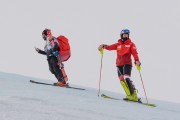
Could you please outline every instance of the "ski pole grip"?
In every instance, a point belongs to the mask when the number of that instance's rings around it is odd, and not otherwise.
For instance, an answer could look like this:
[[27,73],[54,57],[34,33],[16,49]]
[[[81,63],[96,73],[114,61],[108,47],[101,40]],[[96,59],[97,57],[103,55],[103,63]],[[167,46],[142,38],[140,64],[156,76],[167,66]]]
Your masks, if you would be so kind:
[[104,51],[104,49],[101,49],[100,52],[100,53],[103,57]]
[[137,65],[136,66],[137,70],[140,71],[141,69],[141,67]]

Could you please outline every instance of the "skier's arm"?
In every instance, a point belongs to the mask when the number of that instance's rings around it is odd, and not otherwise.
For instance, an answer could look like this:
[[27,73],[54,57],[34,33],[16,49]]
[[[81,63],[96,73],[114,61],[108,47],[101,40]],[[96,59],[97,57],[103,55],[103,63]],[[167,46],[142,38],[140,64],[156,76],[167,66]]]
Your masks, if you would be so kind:
[[135,64],[139,66],[142,64],[140,63],[138,54],[137,49],[135,45],[136,44],[132,44],[131,48],[132,54],[134,58]]
[[46,55],[46,52],[41,50],[37,53],[43,54],[41,55]]
[[105,44],[101,44],[98,48],[99,52],[101,49],[113,50],[116,50],[117,48],[117,42],[116,44],[108,45]]
[[105,48],[105,49],[110,50],[117,50],[117,43],[114,44],[110,45],[107,45]]
[[38,48],[35,48],[36,51],[40,54],[46,55],[46,52]]

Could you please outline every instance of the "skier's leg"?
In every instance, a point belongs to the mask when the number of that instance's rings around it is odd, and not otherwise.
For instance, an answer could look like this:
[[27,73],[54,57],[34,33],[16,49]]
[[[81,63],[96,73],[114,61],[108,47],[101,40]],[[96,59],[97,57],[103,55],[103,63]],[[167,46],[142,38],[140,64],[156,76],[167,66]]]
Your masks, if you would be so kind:
[[124,70],[124,78],[127,84],[130,91],[131,96],[127,96],[127,97],[129,100],[138,101],[137,92],[133,83],[131,79],[130,78],[132,68],[133,67],[129,65],[125,65],[124,68],[123,72]]
[[138,101],[137,92],[134,86],[132,80],[131,82],[130,78],[125,78],[125,80],[127,84],[130,91],[130,95],[127,96],[128,100]]
[[56,79],[57,77],[53,68],[53,60],[54,62],[53,57],[49,57],[48,60],[49,69],[51,73],[55,75]]
[[54,73],[59,83],[60,82],[64,82],[65,83],[62,72],[59,68],[58,62],[56,57],[52,57],[50,62],[51,62]]
[[132,85],[132,81],[131,81],[129,76],[127,77],[128,76],[124,76],[124,78],[127,84],[130,91],[131,96],[132,95],[135,89],[133,83]]
[[53,68],[52,63],[51,65],[51,60],[50,59],[52,58],[49,58],[48,61],[49,71],[53,74],[55,74]]
[[123,73],[123,67],[125,66],[118,66],[117,68],[118,76],[120,80],[120,82],[127,96],[130,96],[131,94],[127,84],[124,78]]

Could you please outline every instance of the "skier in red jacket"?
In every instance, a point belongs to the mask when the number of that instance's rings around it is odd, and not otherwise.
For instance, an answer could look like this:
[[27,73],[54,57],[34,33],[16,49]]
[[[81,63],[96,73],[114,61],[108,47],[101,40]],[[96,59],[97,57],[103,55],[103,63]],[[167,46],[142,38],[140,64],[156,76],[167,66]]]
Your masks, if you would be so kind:
[[135,101],[139,102],[140,100],[137,96],[137,92],[135,86],[134,87],[133,83],[130,78],[132,69],[132,62],[131,55],[133,55],[135,61],[135,65],[140,66],[141,63],[140,63],[137,51],[135,44],[131,41],[129,37],[130,31],[127,29],[123,29],[120,34],[121,39],[119,39],[117,43],[110,45],[101,44],[98,48],[99,50],[103,49],[110,50],[116,50],[117,52],[117,56],[116,63],[118,74],[120,81],[120,82],[124,89],[126,94],[127,94],[126,98],[123,99],[128,100]]

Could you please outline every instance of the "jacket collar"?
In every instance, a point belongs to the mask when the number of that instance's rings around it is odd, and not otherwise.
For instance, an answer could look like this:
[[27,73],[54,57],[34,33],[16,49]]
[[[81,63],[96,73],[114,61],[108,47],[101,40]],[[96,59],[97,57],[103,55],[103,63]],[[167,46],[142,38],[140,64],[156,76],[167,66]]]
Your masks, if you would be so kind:
[[131,43],[131,39],[130,38],[124,42],[123,42],[121,38],[120,40],[119,38],[118,43],[122,44],[126,44]]

